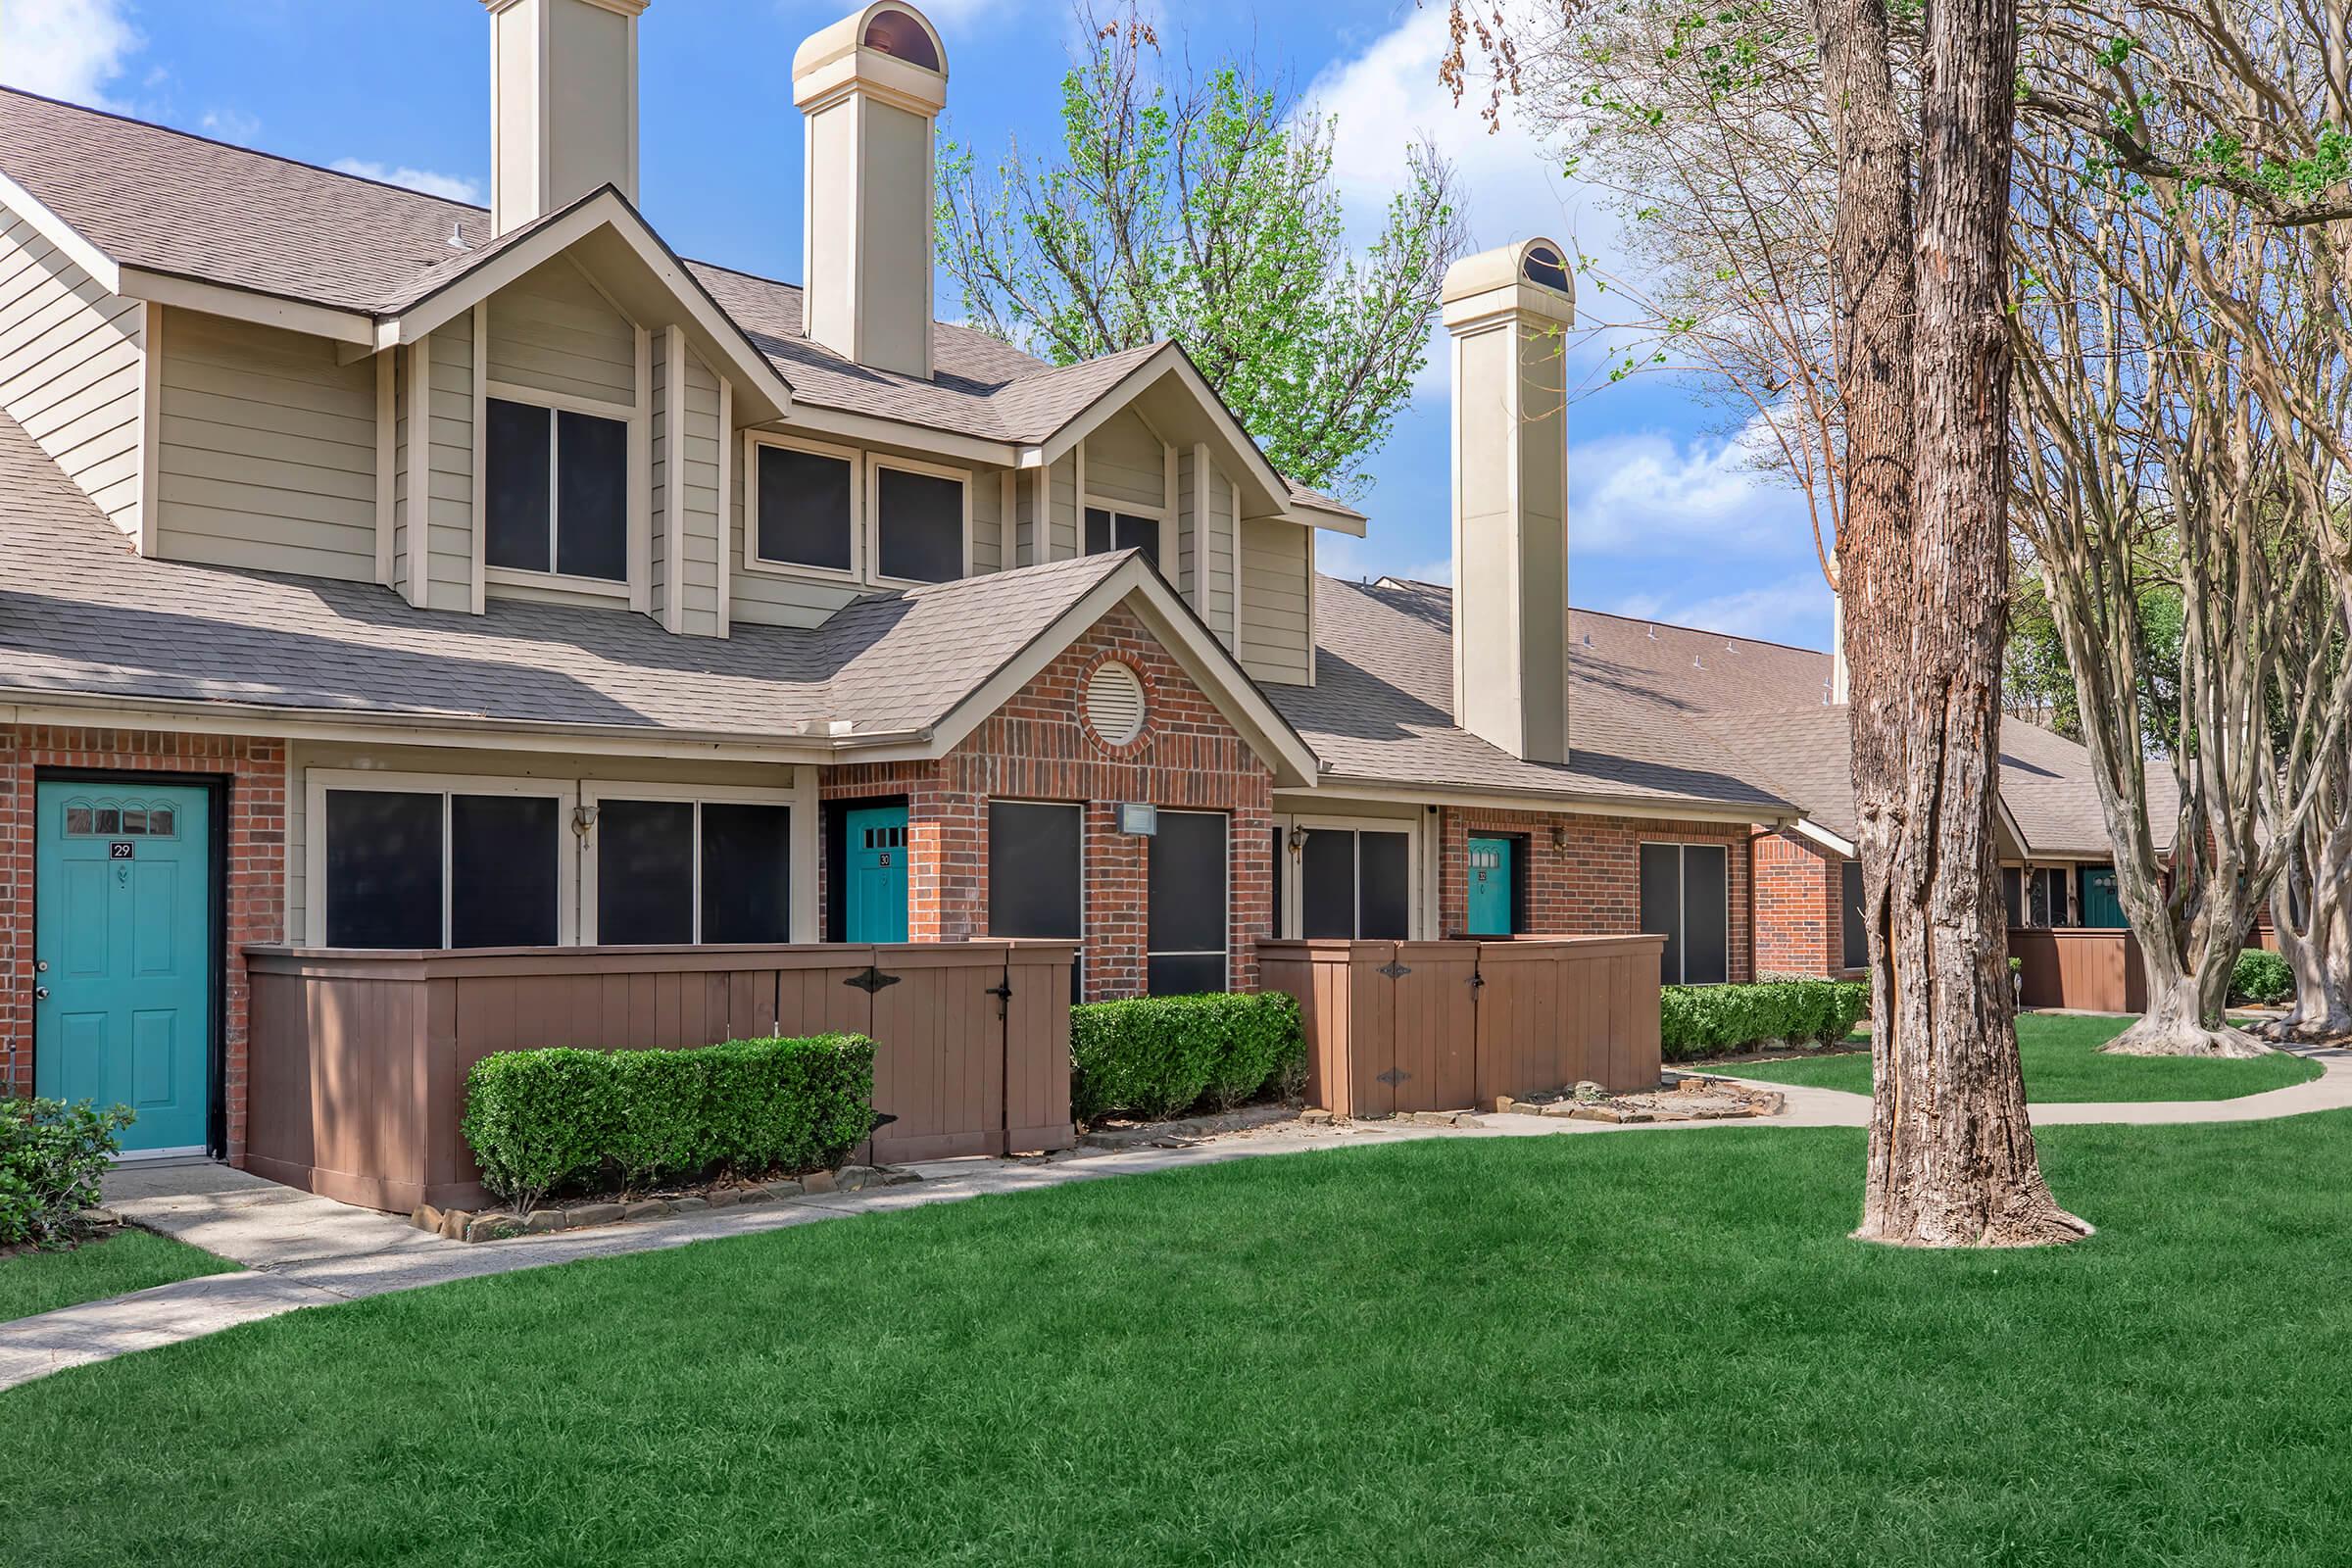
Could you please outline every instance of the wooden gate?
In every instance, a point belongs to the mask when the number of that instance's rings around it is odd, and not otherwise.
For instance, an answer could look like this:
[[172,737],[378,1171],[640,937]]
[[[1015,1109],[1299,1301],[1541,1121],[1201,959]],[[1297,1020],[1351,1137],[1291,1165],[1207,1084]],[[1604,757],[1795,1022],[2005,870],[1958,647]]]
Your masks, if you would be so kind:
[[1589,1078],[1620,1092],[1655,1087],[1660,1069],[1658,967],[1663,937],[1416,942],[1276,941],[1259,945],[1261,983],[1298,997],[1309,1046],[1309,1102],[1348,1116],[1374,1117],[1414,1110],[1451,1110],[1559,1089]]
[[1068,997],[1074,943],[987,940],[954,944],[380,952],[247,949],[251,987],[248,1165],[259,1174],[343,1200],[396,1210],[479,1200],[478,1173],[459,1130],[466,1079],[475,1061],[494,1052],[563,1045],[590,1050],[693,1048],[729,1039],[856,1031],[876,1041],[874,1107],[889,1118],[860,1155],[883,1162],[1070,1146]]

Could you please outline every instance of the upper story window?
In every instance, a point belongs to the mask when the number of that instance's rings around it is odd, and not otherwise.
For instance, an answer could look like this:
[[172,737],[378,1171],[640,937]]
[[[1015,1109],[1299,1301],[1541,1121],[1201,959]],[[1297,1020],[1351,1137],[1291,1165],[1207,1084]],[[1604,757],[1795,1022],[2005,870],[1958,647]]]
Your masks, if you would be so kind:
[[877,578],[922,583],[953,581],[969,573],[969,478],[962,471],[901,460],[876,458],[873,463],[874,571]]
[[625,420],[497,398],[487,399],[485,441],[485,563],[494,567],[621,582],[628,578],[629,425]]
[[1085,553],[1091,555],[1139,548],[1156,568],[1160,565],[1160,521],[1156,516],[1139,515],[1089,507],[1085,513]]
[[756,443],[749,534],[756,563],[848,574],[856,574],[858,514],[858,455],[850,449],[765,442]]

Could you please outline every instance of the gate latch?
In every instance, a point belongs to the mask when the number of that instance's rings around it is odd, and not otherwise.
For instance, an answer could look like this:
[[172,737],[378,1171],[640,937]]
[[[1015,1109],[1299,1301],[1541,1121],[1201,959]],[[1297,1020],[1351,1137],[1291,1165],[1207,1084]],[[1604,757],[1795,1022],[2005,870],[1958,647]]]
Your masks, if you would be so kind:
[[866,992],[869,996],[888,986],[898,984],[902,977],[881,971],[878,966],[869,964],[866,969],[858,974],[846,978],[843,984]]
[[998,985],[987,989],[985,993],[998,999],[1001,1020],[1007,1018],[1009,999],[1013,993],[1007,977]]

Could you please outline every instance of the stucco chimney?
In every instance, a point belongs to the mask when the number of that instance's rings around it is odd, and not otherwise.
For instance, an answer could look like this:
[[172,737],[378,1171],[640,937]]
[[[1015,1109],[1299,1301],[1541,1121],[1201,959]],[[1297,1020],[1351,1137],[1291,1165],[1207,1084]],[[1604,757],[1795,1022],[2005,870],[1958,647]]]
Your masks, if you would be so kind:
[[792,63],[795,102],[805,115],[804,334],[858,364],[927,378],[932,374],[934,123],[946,101],[947,58],[935,27],[912,7],[885,0],[848,16],[804,41]]
[[1454,705],[1459,725],[1525,760],[1564,763],[1569,750],[1567,591],[1568,552],[1564,330],[1574,324],[1573,288],[1561,245],[1534,238],[1459,261],[1446,273],[1442,306],[1452,357],[1452,513]]
[[637,26],[648,0],[484,0],[492,24],[493,228],[502,235],[611,182],[634,204],[639,185]]

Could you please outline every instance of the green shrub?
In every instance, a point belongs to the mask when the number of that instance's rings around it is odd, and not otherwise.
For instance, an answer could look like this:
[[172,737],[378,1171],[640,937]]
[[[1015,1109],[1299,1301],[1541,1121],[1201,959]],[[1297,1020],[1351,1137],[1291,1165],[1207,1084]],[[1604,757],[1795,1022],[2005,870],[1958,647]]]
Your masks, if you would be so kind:
[[1135,999],[1080,1005],[1071,1009],[1073,1117],[1090,1123],[1116,1109],[1152,1120],[1180,1114],[1205,1100],[1219,1108],[1232,1108],[1269,1091],[1291,1094],[1304,1081],[1305,1046],[1297,1001],[1283,992]]
[[120,1132],[133,1121],[133,1112],[121,1104],[102,1110],[87,1102],[72,1103],[50,1099],[0,1099],[0,1247],[65,1245],[75,1238],[82,1211],[98,1203],[101,1179],[111,1157],[120,1151]]
[[600,1053],[559,1049],[495,1054],[478,1060],[469,1075],[463,1130],[489,1190],[528,1210],[552,1191],[613,1174],[630,1187],[725,1168],[742,1174],[836,1168],[872,1130],[873,1043],[860,1035],[730,1042],[699,1050]]
[[1867,983],[1809,978],[1741,985],[1663,986],[1661,997],[1661,1043],[1664,1059],[1675,1061],[1727,1053],[1768,1042],[1830,1044],[1843,1039],[1870,1008]]
[[2233,1004],[2274,1004],[2285,1001],[2293,994],[2294,984],[2291,969],[2282,955],[2260,949],[2242,950],[2236,959],[2229,990],[2229,1001]]

